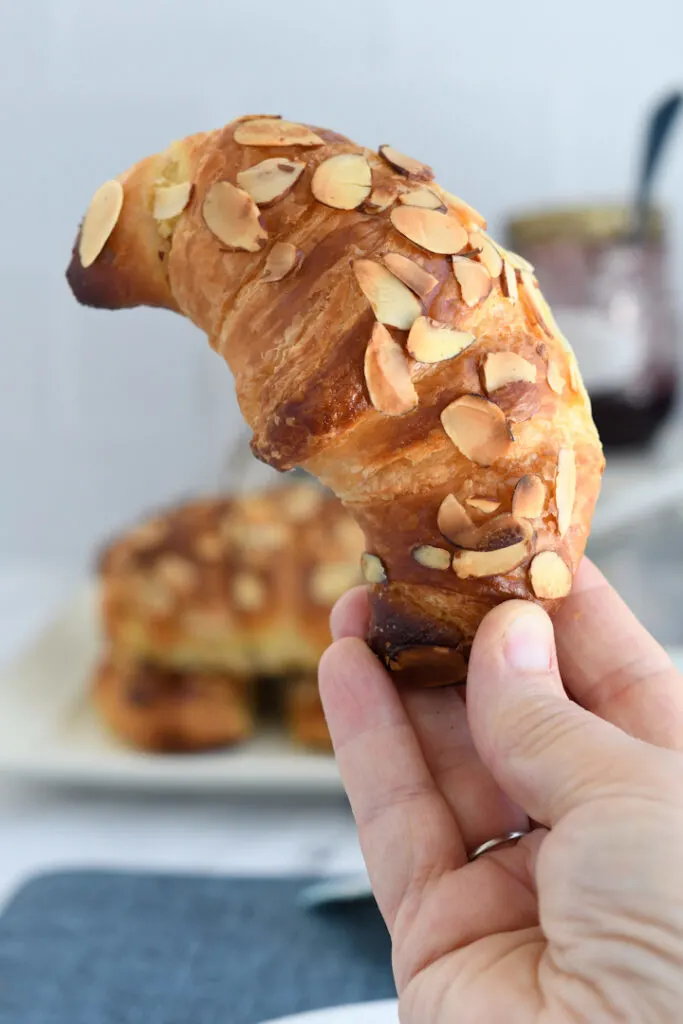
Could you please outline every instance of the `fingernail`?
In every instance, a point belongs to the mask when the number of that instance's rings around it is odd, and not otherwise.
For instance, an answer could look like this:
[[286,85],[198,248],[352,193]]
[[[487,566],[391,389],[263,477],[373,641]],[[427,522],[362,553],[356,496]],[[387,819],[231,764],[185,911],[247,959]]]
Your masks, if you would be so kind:
[[553,648],[552,626],[548,618],[537,612],[521,612],[508,626],[504,641],[504,653],[509,664],[514,670],[524,672],[549,672],[552,666]]

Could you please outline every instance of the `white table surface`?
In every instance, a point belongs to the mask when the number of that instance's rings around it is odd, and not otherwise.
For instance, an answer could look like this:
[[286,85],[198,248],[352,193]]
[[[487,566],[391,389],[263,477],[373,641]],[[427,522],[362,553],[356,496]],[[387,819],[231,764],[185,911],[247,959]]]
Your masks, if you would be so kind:
[[[344,800],[337,797],[322,800],[205,798],[117,793],[107,790],[78,790],[19,784],[0,778],[0,905],[28,876],[55,869],[81,867],[131,868],[206,873],[330,873],[359,870],[362,864],[353,822]],[[58,569],[17,565],[0,567],[0,664],[13,658],[51,616],[77,583],[79,578]]]

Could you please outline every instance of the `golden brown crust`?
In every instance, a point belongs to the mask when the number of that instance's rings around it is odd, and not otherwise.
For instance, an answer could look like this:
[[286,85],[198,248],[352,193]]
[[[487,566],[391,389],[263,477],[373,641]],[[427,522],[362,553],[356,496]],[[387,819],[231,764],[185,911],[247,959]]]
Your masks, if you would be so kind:
[[[429,187],[444,210],[412,207],[408,193],[420,183],[420,170],[413,179],[393,162],[335,135],[316,129],[324,144],[311,146],[247,146],[235,139],[236,121],[194,143],[188,140],[186,164],[193,189],[189,205],[173,226],[167,265],[171,302],[203,328],[233,370],[241,409],[252,429],[254,454],[281,470],[301,463],[340,496],[364,529],[368,550],[379,557],[387,582],[373,585],[371,646],[398,672],[395,653],[404,646],[425,646],[424,681],[443,676],[445,656],[432,647],[452,649],[453,676],[461,673],[476,628],[486,610],[510,596],[539,600],[551,613],[559,602],[537,598],[528,570],[535,553],[554,549],[573,572],[584,550],[604,460],[573,353],[554,322],[528,264],[499,247],[481,229],[482,217],[430,180]],[[390,254],[411,259],[428,291],[417,289],[426,321],[420,319],[430,345],[453,344],[453,357],[396,358],[395,345],[388,372],[407,372],[417,395],[417,406],[399,415],[385,415],[365,379],[365,351],[378,315],[404,352],[417,351],[404,328],[415,298],[397,310],[379,310],[387,295],[368,298],[367,272],[361,289],[353,261],[361,259],[382,268]],[[494,515],[511,515],[513,491],[522,476],[539,476],[547,494],[542,516],[535,519],[521,558],[476,554],[440,534],[436,517],[443,498],[485,497],[500,504]],[[249,251],[231,249],[208,228],[203,212],[206,196],[218,181],[236,182],[239,171],[280,155],[307,165],[284,197],[252,212],[259,239]],[[336,209],[313,197],[312,176],[326,159],[346,152],[361,155],[370,166],[373,192],[357,209]],[[121,252],[123,267],[105,262],[109,248],[118,254],[117,226],[99,260],[82,273],[82,283],[101,274],[108,279],[107,305],[120,286],[114,278],[136,281],[141,295],[154,284],[150,243],[144,259]],[[299,265],[275,283],[264,278],[264,268],[273,244],[286,242],[302,255]],[[137,171],[132,199],[138,236],[147,238],[153,225],[141,199],[142,179]],[[412,554],[423,546],[439,547],[454,568],[428,568]],[[558,465],[562,450],[576,467],[576,481],[562,482],[565,508],[557,507]],[[478,266],[474,273],[451,259],[451,254],[463,253]],[[478,524],[486,515],[472,506],[472,520]],[[437,333],[441,329],[460,332],[457,338]],[[130,198],[124,175],[124,212]]]
[[179,671],[132,660],[118,652],[108,652],[99,664],[94,680],[93,697],[97,709],[103,719],[117,736],[136,748],[157,752],[192,752],[231,745],[250,738],[254,727],[249,684],[243,679],[225,672]]

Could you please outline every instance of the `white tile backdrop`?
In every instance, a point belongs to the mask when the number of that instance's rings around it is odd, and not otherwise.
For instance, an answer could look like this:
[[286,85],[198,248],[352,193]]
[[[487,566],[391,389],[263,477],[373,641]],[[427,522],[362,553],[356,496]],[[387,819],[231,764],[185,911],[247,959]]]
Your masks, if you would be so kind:
[[[336,128],[369,145],[388,141],[434,164],[444,185],[467,197],[488,215],[494,232],[509,211],[553,201],[626,194],[633,178],[636,131],[646,107],[662,90],[683,81],[683,4],[678,0],[575,0],[570,6],[550,0],[468,2],[461,0],[349,0],[335,5],[313,0],[117,0],[6,0],[2,5],[2,58],[0,65],[0,559],[28,557],[84,563],[98,540],[147,506],[215,484],[230,439],[240,430],[230,375],[191,325],[168,314],[145,310],[111,314],[80,309],[71,298],[62,276],[79,219],[93,189],[132,161],[191,131],[217,126],[239,113],[265,110]],[[683,130],[661,181],[661,194],[675,212],[675,266],[683,269]]]

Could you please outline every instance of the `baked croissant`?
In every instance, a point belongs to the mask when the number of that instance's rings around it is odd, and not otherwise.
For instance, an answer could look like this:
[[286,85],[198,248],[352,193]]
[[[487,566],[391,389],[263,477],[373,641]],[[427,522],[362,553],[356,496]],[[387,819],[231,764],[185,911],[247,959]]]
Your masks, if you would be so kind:
[[431,168],[385,145],[373,153],[338,134],[272,117],[248,116],[215,131],[190,137],[143,161],[97,191],[84,218],[66,277],[81,303],[108,308],[153,304],[183,313],[201,327],[234,373],[239,405],[252,430],[254,455],[282,471],[302,465],[338,495],[366,533],[363,569],[371,587],[370,646],[400,678],[426,685],[462,681],[475,629],[489,608],[512,596],[540,601],[551,613],[568,591],[585,546],[603,468],[602,451],[575,359],[540,292],[531,264],[492,241],[479,212],[435,184]]

